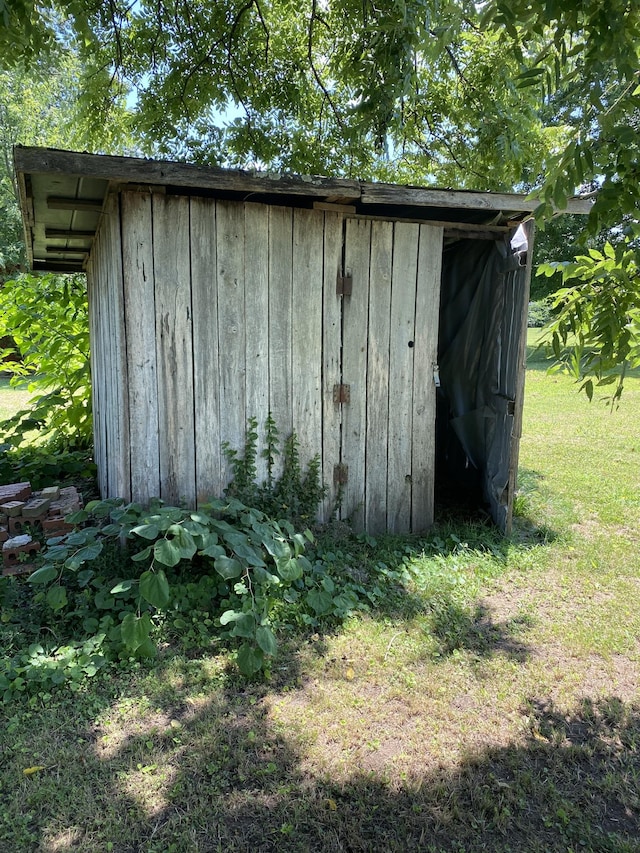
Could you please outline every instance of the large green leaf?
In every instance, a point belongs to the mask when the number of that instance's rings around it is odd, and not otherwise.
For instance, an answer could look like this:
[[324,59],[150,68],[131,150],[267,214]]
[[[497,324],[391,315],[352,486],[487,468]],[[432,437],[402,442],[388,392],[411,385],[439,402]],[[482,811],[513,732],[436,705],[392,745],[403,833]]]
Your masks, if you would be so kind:
[[333,600],[331,594],[325,591],[311,590],[306,597],[309,604],[318,616],[326,613],[332,608]]
[[172,567],[178,564],[181,559],[181,549],[174,541],[163,538],[157,541],[153,547],[153,554],[156,561],[168,567]]
[[277,653],[277,640],[272,630],[267,626],[259,626],[256,631],[256,641],[261,650],[266,654],[273,656]]
[[95,559],[99,556],[103,549],[103,545],[101,541],[94,542],[79,550],[65,561],[65,566],[74,571],[78,569],[84,562]]
[[170,588],[165,573],[161,568],[155,571],[144,571],[140,577],[140,594],[151,604],[158,609],[162,609],[166,607],[170,598]]
[[220,556],[215,559],[214,566],[217,572],[226,580],[236,578],[241,576],[244,570],[242,564],[237,560],[224,556]]
[[146,539],[153,540],[157,539],[160,534],[160,529],[157,523],[151,523],[135,526],[130,532]]
[[122,642],[132,651],[134,651],[144,644],[149,638],[151,627],[150,616],[146,613],[139,617],[132,613],[127,613],[120,624]]
[[276,562],[278,572],[281,578],[286,581],[293,581],[298,579],[303,576],[303,571],[298,559],[294,558],[288,559],[278,559]]
[[47,565],[41,567],[31,574],[28,579],[29,582],[38,584],[43,583],[47,583],[56,578],[58,574],[58,569],[54,566],[45,566]]
[[191,559],[198,550],[191,534],[180,524],[172,524],[168,529],[166,533],[166,538],[179,548],[181,557],[185,559]]
[[53,585],[48,591],[46,597],[47,604],[54,610],[58,610],[64,607],[67,603],[67,598],[66,589],[60,585]]
[[232,631],[232,635],[251,639],[255,636],[256,630],[256,625],[254,616],[250,613],[242,613],[235,621]]
[[256,648],[245,642],[238,651],[237,660],[238,667],[241,673],[247,676],[251,676],[260,670],[264,663],[264,654],[260,648]]
[[265,563],[261,551],[246,538],[242,536],[242,539],[238,538],[235,543],[231,545],[236,556],[245,561],[248,565],[253,566],[265,567]]

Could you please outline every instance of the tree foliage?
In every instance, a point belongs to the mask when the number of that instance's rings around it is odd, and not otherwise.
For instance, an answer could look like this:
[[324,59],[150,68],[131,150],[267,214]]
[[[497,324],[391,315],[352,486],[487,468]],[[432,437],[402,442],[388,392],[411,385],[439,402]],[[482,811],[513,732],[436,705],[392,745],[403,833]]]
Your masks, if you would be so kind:
[[3,424],[2,448],[18,447],[36,431],[42,439],[62,443],[67,447],[81,448],[90,446],[92,434],[90,397],[89,344],[89,329],[84,276],[22,275],[18,279],[7,282],[0,289],[0,338],[4,335],[13,337],[14,345],[0,351],[0,358],[19,355],[20,359],[12,363],[13,385],[26,387],[35,394],[29,408],[18,412]]
[[[636,219],[640,198],[640,4],[634,0],[490,0],[481,4],[463,0],[306,0],[294,4],[287,0],[223,0],[214,3],[191,0],[112,0],[107,4],[86,4],[76,0],[4,0],[5,29],[0,31],[0,62],[14,67],[20,58],[75,52],[84,70],[82,106],[85,140],[94,147],[112,109],[128,94],[132,128],[141,151],[215,164],[250,166],[492,190],[533,190],[541,197],[538,219],[542,224],[577,191],[594,193],[594,204],[580,243],[586,246],[604,229],[613,243],[623,238],[617,226]],[[625,334],[626,325],[611,325],[611,340]]]

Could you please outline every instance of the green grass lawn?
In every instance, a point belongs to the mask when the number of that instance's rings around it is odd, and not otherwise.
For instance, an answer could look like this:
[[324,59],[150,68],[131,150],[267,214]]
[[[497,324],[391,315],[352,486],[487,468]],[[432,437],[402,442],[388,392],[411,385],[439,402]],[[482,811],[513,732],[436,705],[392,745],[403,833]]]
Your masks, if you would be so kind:
[[362,552],[362,560],[394,559],[411,570],[404,597],[326,634],[283,636],[284,650],[267,683],[241,681],[223,654],[163,650],[153,667],[140,664],[100,673],[87,689],[39,694],[0,708],[0,851],[163,853],[274,851],[494,851],[628,853],[640,851],[640,554],[640,377],[630,377],[618,411],[587,401],[568,377],[546,375],[537,356],[528,370],[518,512],[513,539],[505,541],[478,527],[438,527],[432,538],[448,543],[442,554],[409,540],[384,541]]
[[0,377],[0,421],[7,419],[17,411],[26,406],[31,395],[27,390],[17,390],[10,387],[10,380],[5,377]]

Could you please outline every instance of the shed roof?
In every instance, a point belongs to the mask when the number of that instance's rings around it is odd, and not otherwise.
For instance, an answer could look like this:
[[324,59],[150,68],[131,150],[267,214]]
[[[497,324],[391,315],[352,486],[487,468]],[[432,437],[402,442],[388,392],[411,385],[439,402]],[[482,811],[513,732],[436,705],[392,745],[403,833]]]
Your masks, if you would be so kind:
[[[507,222],[523,218],[534,210],[538,202],[523,195],[405,186],[312,176],[299,176],[231,170],[158,160],[92,154],[44,148],[17,146],[14,150],[14,161],[20,192],[28,258],[33,269],[66,272],[82,271],[92,245],[109,189],[141,186],[168,193],[202,195],[309,207],[313,206],[342,205],[346,211],[363,215],[436,221],[446,225],[452,233],[473,234],[504,230]],[[588,200],[569,199],[565,213],[587,213],[590,207]]]

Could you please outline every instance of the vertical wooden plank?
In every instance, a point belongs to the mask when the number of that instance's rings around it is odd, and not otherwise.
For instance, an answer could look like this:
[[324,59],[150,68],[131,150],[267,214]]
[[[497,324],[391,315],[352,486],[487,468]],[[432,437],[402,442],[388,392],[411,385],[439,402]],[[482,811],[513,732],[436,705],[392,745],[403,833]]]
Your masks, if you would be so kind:
[[443,228],[421,224],[419,239],[414,346],[412,441],[412,487],[411,528],[413,533],[422,532],[432,525],[434,516],[435,453],[436,390],[433,378],[433,367],[437,361],[441,268],[442,264]]
[[392,262],[393,244],[393,222],[373,222],[372,226],[369,307],[369,323],[367,367],[367,404],[365,526],[369,534],[385,533],[387,522],[387,465],[389,409],[389,347]]
[[123,267],[119,195],[113,193],[109,198],[105,207],[104,220],[109,233],[109,254],[111,269],[109,337],[111,341],[111,360],[110,369],[112,380],[112,398],[111,405],[113,413],[110,468],[110,480],[109,487],[110,495],[128,499],[130,495],[130,461],[129,438],[127,345],[124,314]]
[[190,198],[190,223],[193,332],[195,455],[196,502],[202,504],[212,497],[218,497],[222,494],[220,447],[219,376],[218,305],[216,269],[216,203],[213,199]]
[[195,506],[195,444],[194,421],[192,314],[191,297],[189,234],[189,198],[182,196],[166,196],[157,194],[153,198],[153,227],[156,304],[156,345],[158,372],[158,398],[160,457],[160,493],[162,498],[171,503],[186,501],[188,505]]
[[351,273],[353,280],[352,296],[343,297],[343,375],[342,382],[350,386],[350,403],[343,406],[342,423],[342,464],[348,466],[348,482],[344,485],[341,512],[341,518],[350,519],[357,530],[364,529],[365,463],[367,360],[370,248],[371,240],[371,221],[348,219],[346,223],[345,252],[345,272]]
[[99,314],[101,349],[100,359],[98,365],[100,376],[99,381],[101,396],[100,417],[103,440],[103,466],[102,485],[105,496],[109,497],[109,470],[110,458],[109,435],[109,390],[107,366],[110,354],[109,349],[110,339],[108,329],[108,310],[109,302],[106,233],[101,228],[101,235],[99,257],[99,279],[100,283],[99,298]]
[[333,390],[341,381],[342,298],[336,294],[337,273],[342,272],[342,254],[344,219],[340,213],[327,212],[325,216],[324,235],[323,308],[322,401],[322,475],[327,491],[322,510],[321,521],[328,522],[334,513],[337,491],[334,481],[334,466],[340,462],[340,438],[342,413],[342,405],[334,403]]
[[522,429],[526,366],[527,316],[534,249],[535,231],[535,220],[528,220],[523,226],[527,240],[527,261],[521,285],[523,289],[522,295],[519,337],[514,343],[517,351],[513,429],[511,443],[509,465],[508,500],[503,530],[506,536],[512,533],[513,514],[513,501],[516,492],[520,444]]
[[[291,208],[274,206],[269,208],[269,408],[282,440],[293,431],[293,419],[291,389],[292,304],[292,270],[293,220]],[[273,473],[276,478],[282,474],[282,461],[280,457],[275,464]]]
[[391,303],[389,384],[389,432],[387,510],[387,526],[390,533],[406,533],[410,531],[411,517],[411,456],[413,393],[413,364],[415,325],[415,308],[419,226],[411,223],[396,223],[394,227],[394,240]]
[[244,253],[245,257],[246,351],[246,418],[256,417],[258,424],[258,440],[256,466],[256,478],[258,483],[263,483],[267,475],[267,465],[262,453],[264,446],[264,425],[269,413],[269,209],[267,205],[246,203],[245,208],[245,238]]
[[103,409],[106,456],[106,493],[108,497],[113,497],[113,473],[112,469],[116,450],[114,443],[114,380],[112,367],[114,354],[113,349],[113,336],[111,330],[113,312],[112,307],[112,287],[113,281],[110,232],[107,221],[103,219],[101,228],[102,234],[101,268],[102,290],[102,310],[101,315],[102,321],[103,357],[102,361],[104,401]]
[[126,335],[128,352],[129,425],[131,460],[131,499],[146,504],[152,496],[159,497],[160,491],[155,306],[151,195],[139,193],[123,193],[121,199],[123,272]]
[[305,467],[314,456],[321,455],[322,413],[322,380],[323,228],[324,214],[320,211],[294,210],[292,297],[292,391],[293,429],[298,439],[301,463]]
[[[236,450],[244,451],[246,428],[245,385],[246,359],[245,342],[244,215],[244,205],[238,202],[219,201],[216,206],[216,229],[218,300],[218,330],[220,361],[219,381],[220,385],[220,440]],[[232,471],[224,454],[221,458],[221,483],[225,488],[232,477]]]
[[88,303],[89,312],[91,347],[91,368],[94,456],[97,468],[98,487],[101,497],[106,497],[106,460],[104,448],[104,435],[102,395],[102,341],[100,315],[101,309],[100,295],[102,282],[101,277],[101,239],[99,231],[95,237],[87,270]]

